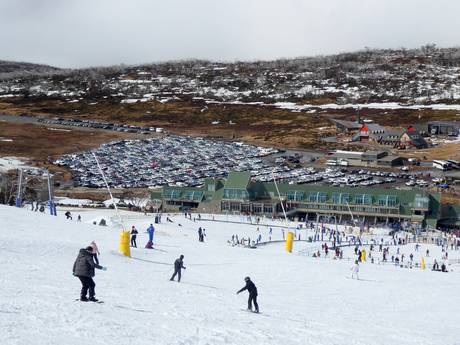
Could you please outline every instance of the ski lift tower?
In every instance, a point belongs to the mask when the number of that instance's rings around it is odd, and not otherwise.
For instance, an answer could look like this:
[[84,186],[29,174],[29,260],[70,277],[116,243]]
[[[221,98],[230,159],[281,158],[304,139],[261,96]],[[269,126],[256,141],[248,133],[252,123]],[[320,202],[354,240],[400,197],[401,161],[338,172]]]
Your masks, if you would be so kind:
[[47,172],[46,170],[47,185],[48,189],[48,203],[50,211],[50,215],[52,215],[57,216],[57,212],[55,203],[54,202],[53,188],[52,177],[48,170]]
[[23,175],[23,171],[22,169],[18,169],[18,182],[17,195],[15,203],[15,206],[19,208],[22,207],[22,197],[23,189],[22,191]]

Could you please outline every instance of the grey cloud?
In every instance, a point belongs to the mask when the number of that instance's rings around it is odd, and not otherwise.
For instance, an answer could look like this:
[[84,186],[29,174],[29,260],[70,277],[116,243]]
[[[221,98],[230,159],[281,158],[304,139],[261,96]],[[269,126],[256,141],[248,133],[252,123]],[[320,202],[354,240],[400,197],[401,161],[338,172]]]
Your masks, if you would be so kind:
[[435,43],[439,46],[455,46],[459,44],[460,23],[456,17],[460,10],[460,3],[450,0],[429,1],[425,0],[249,0],[91,0],[0,0],[0,59],[17,60],[44,63],[65,67],[76,67],[125,63],[130,64],[191,58],[202,58],[216,60],[243,60],[266,59],[334,53],[371,47],[379,48],[396,47],[415,47],[428,43]]

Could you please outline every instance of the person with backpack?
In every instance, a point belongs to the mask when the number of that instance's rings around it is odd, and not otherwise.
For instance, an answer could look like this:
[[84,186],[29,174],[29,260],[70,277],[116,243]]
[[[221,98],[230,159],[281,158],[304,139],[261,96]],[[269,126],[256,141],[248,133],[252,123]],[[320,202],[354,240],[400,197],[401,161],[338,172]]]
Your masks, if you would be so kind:
[[177,275],[178,277],[178,282],[180,282],[181,278],[181,269],[185,269],[187,268],[183,266],[183,263],[184,255],[180,255],[180,257],[174,261],[174,272],[171,278],[170,277],[170,281],[174,281],[175,276]]
[[[88,247],[80,249],[79,253],[74,263],[73,268],[73,275],[79,278],[82,284],[81,294],[80,297],[80,301],[86,302],[89,301],[94,302],[98,302],[98,299],[95,298],[95,282],[92,280],[95,275],[95,268],[100,269],[105,271],[106,267],[101,266],[95,263],[93,258],[93,249],[90,245]],[[89,298],[86,297],[89,289]]]
[[255,313],[259,313],[259,307],[257,302],[257,298],[258,294],[257,288],[253,282],[251,281],[250,277],[245,277],[245,281],[246,285],[244,287],[237,291],[237,294],[241,293],[242,291],[246,290],[249,292],[248,305],[248,311],[252,311],[252,304],[254,304],[255,309]]

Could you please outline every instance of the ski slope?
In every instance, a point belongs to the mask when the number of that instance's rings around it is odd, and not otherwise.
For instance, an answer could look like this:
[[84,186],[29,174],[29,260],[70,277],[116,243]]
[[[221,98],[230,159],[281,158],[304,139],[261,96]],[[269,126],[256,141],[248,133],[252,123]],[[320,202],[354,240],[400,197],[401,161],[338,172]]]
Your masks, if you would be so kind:
[[[349,279],[352,260],[316,259],[296,254],[313,244],[294,243],[295,253],[287,254],[282,243],[272,244],[254,249],[229,246],[226,241],[233,235],[257,237],[256,226],[248,225],[186,220],[183,215],[172,215],[173,222],[156,225],[155,250],[143,249],[148,237],[145,231],[153,216],[123,212],[126,226],[134,225],[139,229],[138,248],[132,250],[132,259],[117,254],[120,228],[111,221],[107,227],[92,225],[92,220],[115,216],[112,210],[86,210],[81,212],[83,222],[65,220],[61,209],[57,217],[0,205],[0,338],[2,344],[60,344],[67,345],[88,342],[92,344],[354,344],[432,344],[449,345],[460,344],[458,329],[460,271],[458,266],[451,265],[452,272],[444,273],[365,263],[361,265],[360,281]],[[104,304],[84,303],[74,300],[79,297],[80,281],[72,275],[72,266],[79,249],[88,245],[94,239],[101,250],[100,264],[109,268],[106,272],[96,270],[96,295]],[[244,284],[243,278],[248,274],[259,289],[260,315],[245,312],[247,293],[235,294]],[[181,254],[185,254],[182,283],[170,282],[173,261]],[[206,228],[206,242],[198,243],[197,226]],[[433,257],[441,254],[438,247],[422,245],[422,251],[429,247]],[[453,251],[448,253],[452,259],[458,258],[458,252]],[[267,229],[261,226],[260,230],[266,238]],[[348,249],[344,256],[349,257],[353,254]],[[281,236],[277,228],[273,233]]]

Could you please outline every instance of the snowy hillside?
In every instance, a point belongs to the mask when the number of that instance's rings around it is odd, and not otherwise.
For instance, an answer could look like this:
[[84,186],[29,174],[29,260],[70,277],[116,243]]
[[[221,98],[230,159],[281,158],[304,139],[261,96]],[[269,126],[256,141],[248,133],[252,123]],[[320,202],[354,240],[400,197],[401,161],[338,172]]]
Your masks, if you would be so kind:
[[[0,338],[2,344],[76,344],[86,342],[93,344],[404,344],[450,345],[459,344],[458,321],[460,298],[458,291],[460,280],[459,267],[453,264],[449,273],[366,263],[361,264],[360,281],[349,279],[352,254],[351,250],[345,250],[344,260],[318,259],[297,254],[301,250],[315,250],[318,245],[294,243],[294,254],[285,253],[283,243],[274,243],[254,249],[230,246],[226,243],[232,235],[258,237],[257,226],[215,222],[186,220],[183,215],[172,216],[173,222],[156,225],[155,250],[143,249],[148,237],[145,230],[152,220],[151,216],[124,213],[126,226],[134,225],[139,229],[138,248],[133,250],[131,260],[118,254],[119,228],[92,225],[92,221],[103,217],[113,224],[113,210],[81,210],[83,222],[66,221],[61,209],[56,217],[0,205]],[[87,246],[94,239],[101,250],[100,261],[107,271],[96,270],[96,297],[106,302],[101,304],[78,302],[80,283],[72,274],[72,265],[80,248]],[[247,293],[235,294],[244,284],[243,278],[248,275],[253,279],[259,291],[260,315],[245,312]],[[173,261],[183,253],[185,269],[181,283],[169,282]],[[439,247],[422,245],[422,252],[429,248],[433,258],[441,255]],[[206,229],[206,242],[198,242],[197,229],[200,225]],[[281,228],[273,228],[273,239],[281,238]],[[458,251],[448,251],[453,262],[458,257]],[[260,226],[260,232],[266,240],[268,228]],[[400,248],[408,254],[414,245]]]

